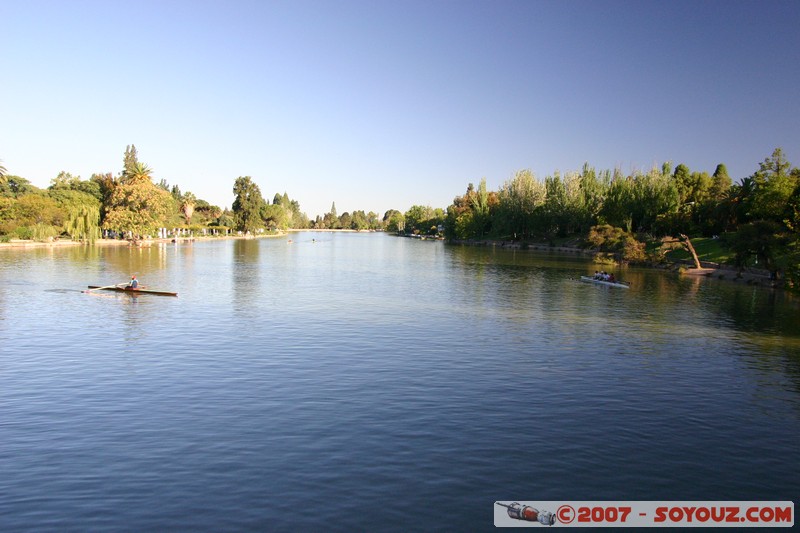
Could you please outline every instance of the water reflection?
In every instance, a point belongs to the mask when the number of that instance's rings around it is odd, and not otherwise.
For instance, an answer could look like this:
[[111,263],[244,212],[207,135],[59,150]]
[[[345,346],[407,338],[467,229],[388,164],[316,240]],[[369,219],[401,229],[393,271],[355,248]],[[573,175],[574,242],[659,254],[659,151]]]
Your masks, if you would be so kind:
[[261,292],[262,282],[261,271],[263,267],[260,263],[261,251],[261,239],[238,239],[233,241],[231,252],[230,274],[232,283],[234,310],[248,316],[253,314],[259,307],[259,300]]

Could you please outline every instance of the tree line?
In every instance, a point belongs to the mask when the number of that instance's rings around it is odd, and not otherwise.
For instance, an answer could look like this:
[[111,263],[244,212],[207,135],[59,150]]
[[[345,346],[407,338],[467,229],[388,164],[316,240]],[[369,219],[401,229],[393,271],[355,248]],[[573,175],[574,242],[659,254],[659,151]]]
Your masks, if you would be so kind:
[[198,229],[204,227],[224,227],[231,218],[231,213],[196,197],[192,192],[182,192],[177,185],[171,186],[164,180],[154,184],[152,169],[138,160],[135,145],[129,145],[124,152],[122,171],[115,176],[111,173],[95,173],[87,180],[63,171],[53,178],[49,187],[42,189],[34,186],[25,178],[7,173],[5,168],[0,169],[0,242],[12,239],[51,240],[60,236],[82,241],[93,241],[105,234],[115,236],[126,236],[134,239],[156,234],[158,228]]
[[668,163],[648,170],[623,174],[620,169],[598,171],[587,163],[581,171],[536,178],[530,170],[520,170],[496,191],[489,191],[483,178],[477,188],[472,184],[445,209],[416,205],[404,212],[390,208],[382,217],[374,212],[355,211],[338,214],[334,201],[329,212],[310,220],[286,193],[276,193],[270,203],[250,176],[237,177],[232,188],[234,199],[231,209],[217,207],[162,180],[155,184],[152,169],[139,161],[135,145],[126,146],[121,173],[93,174],[88,181],[62,171],[44,191],[20,176],[9,175],[0,164],[0,241],[12,238],[45,240],[63,236],[77,240],[94,240],[103,233],[138,238],[155,234],[159,228],[205,229],[253,233],[294,228],[380,230],[407,234],[444,235],[451,240],[498,239],[524,242],[576,238],[631,261],[646,259],[646,244],[682,235],[719,236],[734,252],[738,265],[758,264],[779,276],[785,275],[794,283],[800,280],[800,170],[789,163],[779,147],[758,166],[758,171],[734,184],[723,163],[711,174]]
[[736,262],[743,267],[756,263],[779,276],[785,274],[795,282],[800,280],[800,170],[788,163],[782,149],[778,148],[758,166],[758,170],[738,183],[733,183],[724,164],[719,164],[713,173],[691,170],[682,163],[673,168],[668,162],[647,172],[635,171],[625,176],[619,169],[598,171],[586,163],[581,171],[562,175],[557,172],[543,180],[537,179],[530,170],[520,170],[496,191],[487,190],[485,178],[477,188],[472,184],[447,209],[444,225],[447,238],[461,240],[494,238],[522,241],[554,241],[561,238],[578,237],[600,246],[606,245],[620,252],[627,251],[626,259],[645,260],[645,244],[681,235],[697,235],[719,237],[735,252]]
[[196,232],[204,229],[216,233],[254,233],[292,229],[311,229],[402,230],[404,215],[398,211],[389,209],[382,218],[376,213],[359,210],[337,214],[334,202],[328,213],[311,220],[302,212],[298,201],[291,199],[286,192],[275,194],[271,202],[264,199],[258,186],[249,175],[237,178],[233,187],[234,200],[231,209],[223,209],[197,197],[189,191],[182,192],[178,185],[171,186],[163,179],[154,183],[153,170],[139,160],[135,145],[128,145],[124,152],[122,169],[117,175],[99,172],[86,181],[67,172],[60,172],[46,189],[35,187],[26,178],[8,174],[4,166],[0,165],[0,242],[14,238],[43,241],[63,237],[81,241],[93,241],[103,236],[137,239],[156,235],[160,228],[188,230]]

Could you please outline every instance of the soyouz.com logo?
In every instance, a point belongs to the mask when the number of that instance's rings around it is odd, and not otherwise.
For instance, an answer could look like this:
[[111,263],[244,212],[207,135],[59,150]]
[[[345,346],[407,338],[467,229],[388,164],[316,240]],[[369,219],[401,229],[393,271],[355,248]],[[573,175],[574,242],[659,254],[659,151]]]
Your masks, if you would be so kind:
[[494,526],[500,527],[792,527],[794,523],[794,503],[790,501],[692,501],[688,502],[628,501],[589,501],[567,502],[563,501],[509,502],[496,501],[494,507]]

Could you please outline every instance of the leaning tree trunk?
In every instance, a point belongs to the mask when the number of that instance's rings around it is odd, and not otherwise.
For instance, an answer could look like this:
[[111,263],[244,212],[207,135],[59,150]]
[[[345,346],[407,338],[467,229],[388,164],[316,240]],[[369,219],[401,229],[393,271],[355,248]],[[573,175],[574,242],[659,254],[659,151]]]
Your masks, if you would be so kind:
[[680,239],[681,237],[683,243],[691,255],[695,264],[695,268],[700,269],[702,268],[699,259],[693,246],[688,236],[684,234],[680,234]]

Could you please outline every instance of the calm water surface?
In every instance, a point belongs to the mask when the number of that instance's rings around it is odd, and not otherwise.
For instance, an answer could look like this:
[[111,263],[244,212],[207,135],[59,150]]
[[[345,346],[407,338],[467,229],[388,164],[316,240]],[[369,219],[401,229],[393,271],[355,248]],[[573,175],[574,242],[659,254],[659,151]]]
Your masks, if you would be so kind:
[[[632,269],[620,273],[634,284],[631,290],[610,289],[573,281],[599,267],[583,259],[531,252],[458,247],[373,234],[299,233],[288,239],[233,240],[143,248],[91,247],[0,250],[0,531],[132,530],[238,531],[491,530],[495,500],[797,500],[800,472],[800,310],[796,299],[764,289]],[[80,293],[87,285],[123,282],[134,272],[146,286],[180,292],[178,298]]]

